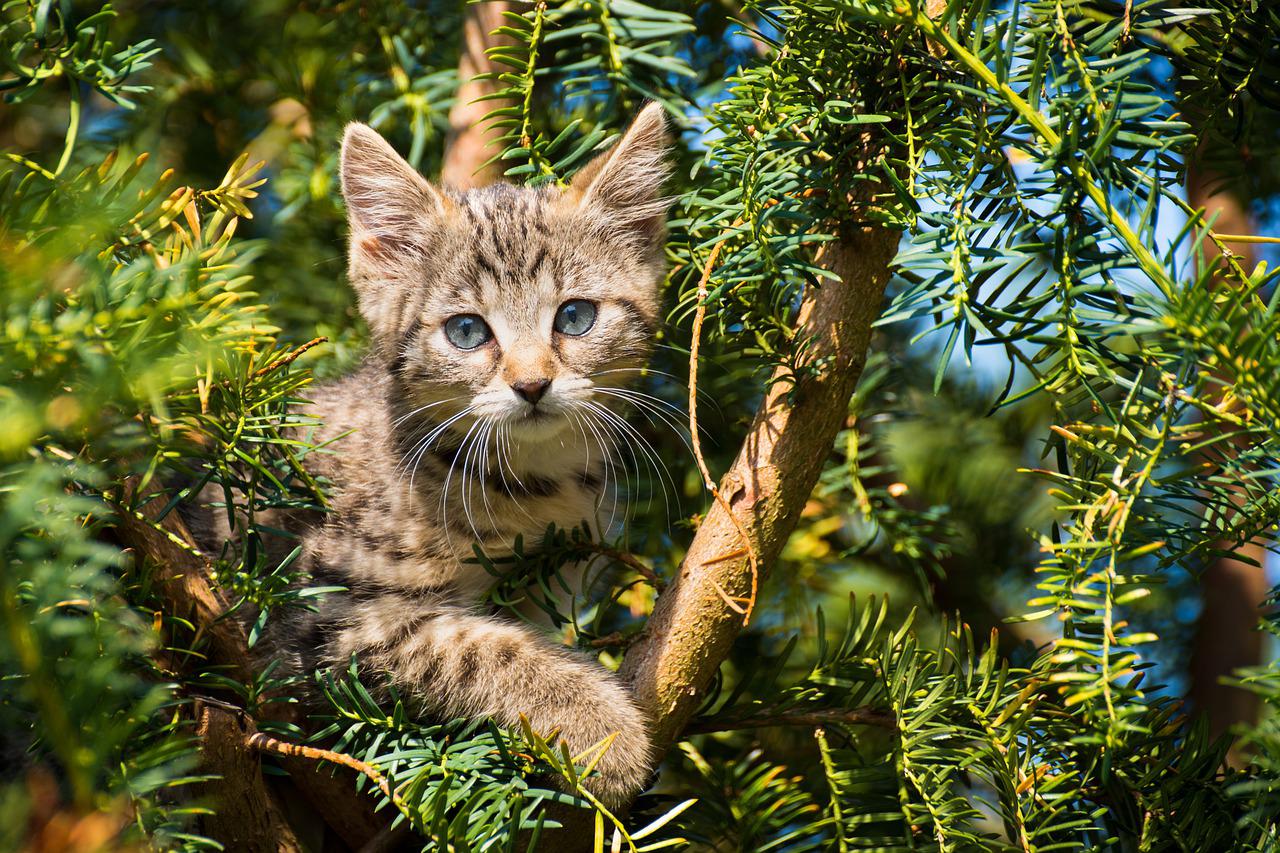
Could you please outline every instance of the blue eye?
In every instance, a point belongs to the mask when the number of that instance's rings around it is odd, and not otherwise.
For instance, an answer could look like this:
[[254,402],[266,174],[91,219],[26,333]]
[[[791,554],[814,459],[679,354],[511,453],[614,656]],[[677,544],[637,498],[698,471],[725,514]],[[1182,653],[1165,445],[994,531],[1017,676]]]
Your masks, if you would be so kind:
[[493,336],[491,330],[485,321],[477,315],[471,314],[463,314],[450,317],[445,323],[444,329],[447,338],[455,346],[463,350],[471,350],[491,340]]
[[586,300],[576,299],[565,302],[559,309],[554,320],[554,329],[561,333],[572,336],[579,336],[585,334],[594,324],[596,316],[596,304]]

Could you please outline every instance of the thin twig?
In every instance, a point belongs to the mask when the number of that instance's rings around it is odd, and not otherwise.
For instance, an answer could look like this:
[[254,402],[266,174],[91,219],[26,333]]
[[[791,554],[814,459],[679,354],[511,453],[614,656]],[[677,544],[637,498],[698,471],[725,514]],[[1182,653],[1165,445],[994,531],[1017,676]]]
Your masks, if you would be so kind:
[[625,649],[629,647],[643,636],[643,631],[635,633],[626,636],[617,630],[608,634],[591,640],[586,644],[592,648],[620,648]]
[[609,559],[622,564],[633,570],[647,581],[656,589],[660,591],[666,586],[666,581],[634,555],[599,543],[590,542],[584,543],[586,548]]
[[685,735],[786,726],[822,727],[841,724],[848,725],[866,725],[889,729],[897,729],[897,723],[894,715],[886,710],[864,706],[851,709],[828,709],[803,712],[785,712],[769,713],[737,719],[719,720],[713,717],[693,720],[684,730]]
[[293,362],[303,354],[318,345],[325,343],[330,339],[324,336],[319,336],[299,346],[285,355],[258,369],[252,374],[252,378],[259,378]]
[[[723,496],[712,478],[701,447],[697,419],[697,389],[700,342],[702,327],[705,319],[709,280],[724,243],[723,239],[713,247],[699,282],[697,292],[697,302],[691,334],[689,378],[689,424],[694,457],[706,487],[724,511],[743,540],[751,572],[751,590],[743,608],[717,584],[716,589],[732,611],[743,614],[743,626],[748,623],[757,598],[759,571],[756,553],[748,533],[734,513],[730,504]],[[726,231],[731,231],[743,222],[740,217]]]
[[290,757],[299,757],[317,761],[323,761],[346,767],[363,775],[370,779],[390,801],[403,811],[405,807],[401,799],[392,789],[385,776],[370,764],[346,754],[324,749],[287,742],[260,732],[255,732],[246,739],[247,746],[261,752]]

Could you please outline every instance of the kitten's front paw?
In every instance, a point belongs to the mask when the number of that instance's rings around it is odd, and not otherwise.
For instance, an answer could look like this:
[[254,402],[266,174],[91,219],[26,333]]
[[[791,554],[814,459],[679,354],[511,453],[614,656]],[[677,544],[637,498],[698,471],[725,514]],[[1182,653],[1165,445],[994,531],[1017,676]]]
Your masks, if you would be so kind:
[[[564,718],[557,727],[573,755],[580,756],[583,764],[590,764],[597,755],[592,772],[584,782],[587,789],[611,810],[624,807],[648,785],[654,766],[654,757],[645,719],[625,689],[616,684],[609,684],[589,703],[566,709]],[[613,735],[602,755],[592,749]]]
[[607,807],[612,810],[625,806],[648,785],[653,767],[651,742],[642,722],[638,721],[638,728],[612,729],[619,732],[596,763],[592,773],[583,783]]

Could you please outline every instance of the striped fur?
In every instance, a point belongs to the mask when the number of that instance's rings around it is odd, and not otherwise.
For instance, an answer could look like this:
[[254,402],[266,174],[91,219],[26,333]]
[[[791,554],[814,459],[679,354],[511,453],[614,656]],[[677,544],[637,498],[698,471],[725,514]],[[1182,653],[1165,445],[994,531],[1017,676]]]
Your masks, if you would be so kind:
[[[341,436],[330,452],[312,454],[308,465],[335,485],[333,512],[305,527],[303,564],[317,583],[347,587],[322,599],[316,612],[290,611],[284,658],[301,670],[344,666],[353,654],[366,672],[384,673],[421,713],[441,717],[487,717],[510,727],[524,714],[542,734],[557,733],[578,753],[609,735],[618,736],[598,767],[597,792],[612,804],[623,803],[643,785],[653,767],[645,721],[623,685],[601,666],[525,625],[478,610],[475,603],[492,579],[469,559],[477,542],[491,555],[507,554],[516,535],[537,543],[549,522],[568,528],[587,520],[596,528],[612,508],[608,456],[616,456],[618,439],[608,430],[611,398],[599,389],[622,385],[647,358],[658,319],[665,201],[656,194],[665,174],[666,126],[660,109],[650,105],[616,147],[597,158],[566,190],[493,186],[463,194],[435,188],[419,176],[373,130],[358,124],[347,128],[342,155],[342,182],[351,224],[350,275],[373,340],[372,353],[359,373],[315,390],[309,411],[324,420],[319,441]],[[464,352],[446,340],[444,321],[462,312],[481,315],[496,333],[493,343]],[[553,332],[554,313],[567,299],[586,299],[598,306],[595,327],[579,338]],[[517,396],[512,385],[538,380],[552,383],[535,407]]]

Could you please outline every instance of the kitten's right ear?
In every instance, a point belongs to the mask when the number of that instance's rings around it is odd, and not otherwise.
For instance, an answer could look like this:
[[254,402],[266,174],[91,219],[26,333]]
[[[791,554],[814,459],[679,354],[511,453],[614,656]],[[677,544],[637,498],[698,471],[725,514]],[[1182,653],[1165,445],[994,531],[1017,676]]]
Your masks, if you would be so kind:
[[666,213],[673,199],[662,196],[661,189],[671,170],[668,160],[671,142],[668,121],[663,107],[658,102],[649,102],[639,113],[617,143],[585,166],[574,176],[565,196],[582,208],[591,210],[625,232],[640,236],[642,244],[659,248],[665,229]]
[[352,238],[352,252],[361,251],[377,258],[403,257],[406,253],[419,254],[424,250],[434,223],[446,213],[449,203],[447,197],[433,187],[386,142],[381,135],[365,124],[351,122],[345,130],[341,151],[341,182]]

